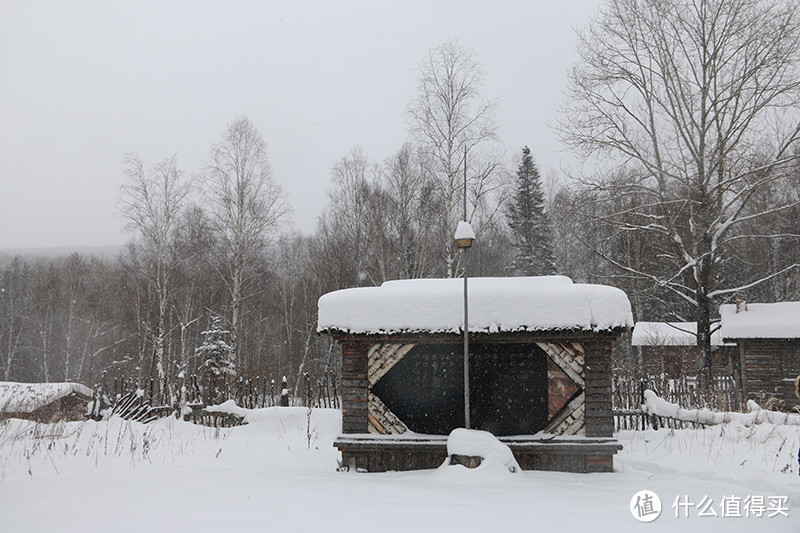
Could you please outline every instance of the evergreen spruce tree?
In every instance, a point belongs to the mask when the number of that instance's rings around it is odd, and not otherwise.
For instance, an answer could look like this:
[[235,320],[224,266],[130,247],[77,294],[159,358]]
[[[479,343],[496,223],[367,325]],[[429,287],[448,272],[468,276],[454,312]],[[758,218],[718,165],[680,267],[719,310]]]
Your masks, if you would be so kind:
[[517,186],[515,195],[508,205],[506,213],[508,225],[511,231],[512,244],[515,249],[515,257],[511,267],[515,274],[531,276],[556,274],[556,270],[552,248],[552,233],[544,203],[544,195],[541,188],[540,175],[531,155],[529,148],[525,146],[522,151],[523,157],[517,172]]
[[232,348],[225,342],[224,337],[230,332],[222,329],[220,316],[212,315],[212,325],[210,329],[201,333],[205,338],[202,344],[195,351],[195,357],[201,362],[200,371],[205,393],[205,400],[208,405],[220,403],[225,400],[225,393],[231,380],[235,374],[235,365],[231,358]]

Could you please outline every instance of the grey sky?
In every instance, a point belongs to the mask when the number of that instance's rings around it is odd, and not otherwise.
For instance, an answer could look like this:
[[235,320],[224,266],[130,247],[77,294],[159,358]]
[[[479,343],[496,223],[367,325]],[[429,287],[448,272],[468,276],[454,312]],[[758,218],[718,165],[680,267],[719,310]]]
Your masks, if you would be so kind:
[[574,60],[575,28],[584,26],[600,0],[464,2],[344,2],[146,1],[0,1],[0,248],[121,244],[126,240],[117,211],[123,154],[136,151],[149,164],[174,153],[187,177],[199,174],[212,144],[219,141],[228,122],[245,114],[254,122],[269,146],[273,175],[289,194],[295,227],[310,233],[324,204],[332,164],[359,144],[373,160],[383,160],[397,150],[408,137],[406,107],[416,91],[416,66],[429,49],[452,37],[473,50],[487,73],[486,97],[501,97],[498,119],[501,140],[512,155],[527,143],[544,173],[559,166],[564,156],[546,122],[554,119],[562,98],[566,71]]

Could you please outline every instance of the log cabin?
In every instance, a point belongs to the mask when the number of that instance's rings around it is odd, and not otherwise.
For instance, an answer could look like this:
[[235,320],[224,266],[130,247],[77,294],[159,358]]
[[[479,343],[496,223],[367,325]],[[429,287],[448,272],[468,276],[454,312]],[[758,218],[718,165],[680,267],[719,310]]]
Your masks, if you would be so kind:
[[85,420],[87,416],[87,404],[93,400],[93,390],[79,383],[66,382],[58,383],[34,383],[0,382],[0,418],[19,418],[48,423],[64,420],[69,421]]
[[[795,382],[800,374],[800,302],[760,303],[741,303],[720,305],[720,312],[723,338],[727,342],[734,342],[738,347],[737,364],[741,379],[742,396],[745,401],[751,399],[760,403],[765,407],[792,409],[798,402],[795,392]],[[767,400],[775,405],[764,405]]]

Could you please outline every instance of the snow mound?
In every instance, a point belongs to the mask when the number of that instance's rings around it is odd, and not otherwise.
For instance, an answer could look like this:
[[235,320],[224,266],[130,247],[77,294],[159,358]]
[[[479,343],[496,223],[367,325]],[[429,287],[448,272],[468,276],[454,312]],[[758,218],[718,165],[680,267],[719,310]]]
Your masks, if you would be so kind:
[[447,443],[448,456],[456,455],[469,456],[479,456],[483,459],[477,470],[490,470],[503,469],[513,473],[521,470],[509,447],[503,443],[491,433],[486,431],[457,428],[450,433]]
[[236,415],[245,418],[252,410],[244,408],[238,406],[232,398],[220,404],[209,406],[204,409],[208,412],[213,412]]
[[[473,332],[499,332],[565,330],[604,331],[633,326],[630,302],[623,291],[609,286],[573,283],[570,278],[563,276],[545,276],[541,277],[469,278],[469,330]],[[407,332],[461,332],[463,327],[463,279],[417,279],[384,282],[380,287],[353,288],[336,291],[323,295],[319,301],[319,331],[364,334],[381,334]]]
[[257,428],[262,429],[269,428],[269,430],[277,433],[306,433],[310,427],[319,437],[332,441],[338,434],[341,428],[341,411],[337,409],[323,408],[312,408],[309,421],[309,409],[305,407],[272,407],[252,409],[240,407],[231,399],[220,404],[207,407],[205,411],[230,414],[242,417],[245,424],[256,424]]

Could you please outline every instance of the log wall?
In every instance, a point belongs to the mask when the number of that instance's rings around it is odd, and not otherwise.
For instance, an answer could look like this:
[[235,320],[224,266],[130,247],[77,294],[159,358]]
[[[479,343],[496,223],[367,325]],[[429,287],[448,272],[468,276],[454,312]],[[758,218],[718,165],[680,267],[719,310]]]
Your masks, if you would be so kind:
[[347,434],[354,434],[365,433],[369,432],[368,411],[368,395],[367,366],[369,344],[357,342],[342,342],[342,433]]
[[584,343],[585,375],[585,436],[590,437],[613,437],[614,423],[612,408],[612,370],[611,366],[612,352],[612,340],[592,340]]
[[740,348],[745,360],[744,370],[746,375],[748,399],[763,402],[772,397],[783,402],[783,408],[790,408],[800,402],[796,396],[794,382],[800,371],[800,339],[739,339]]

